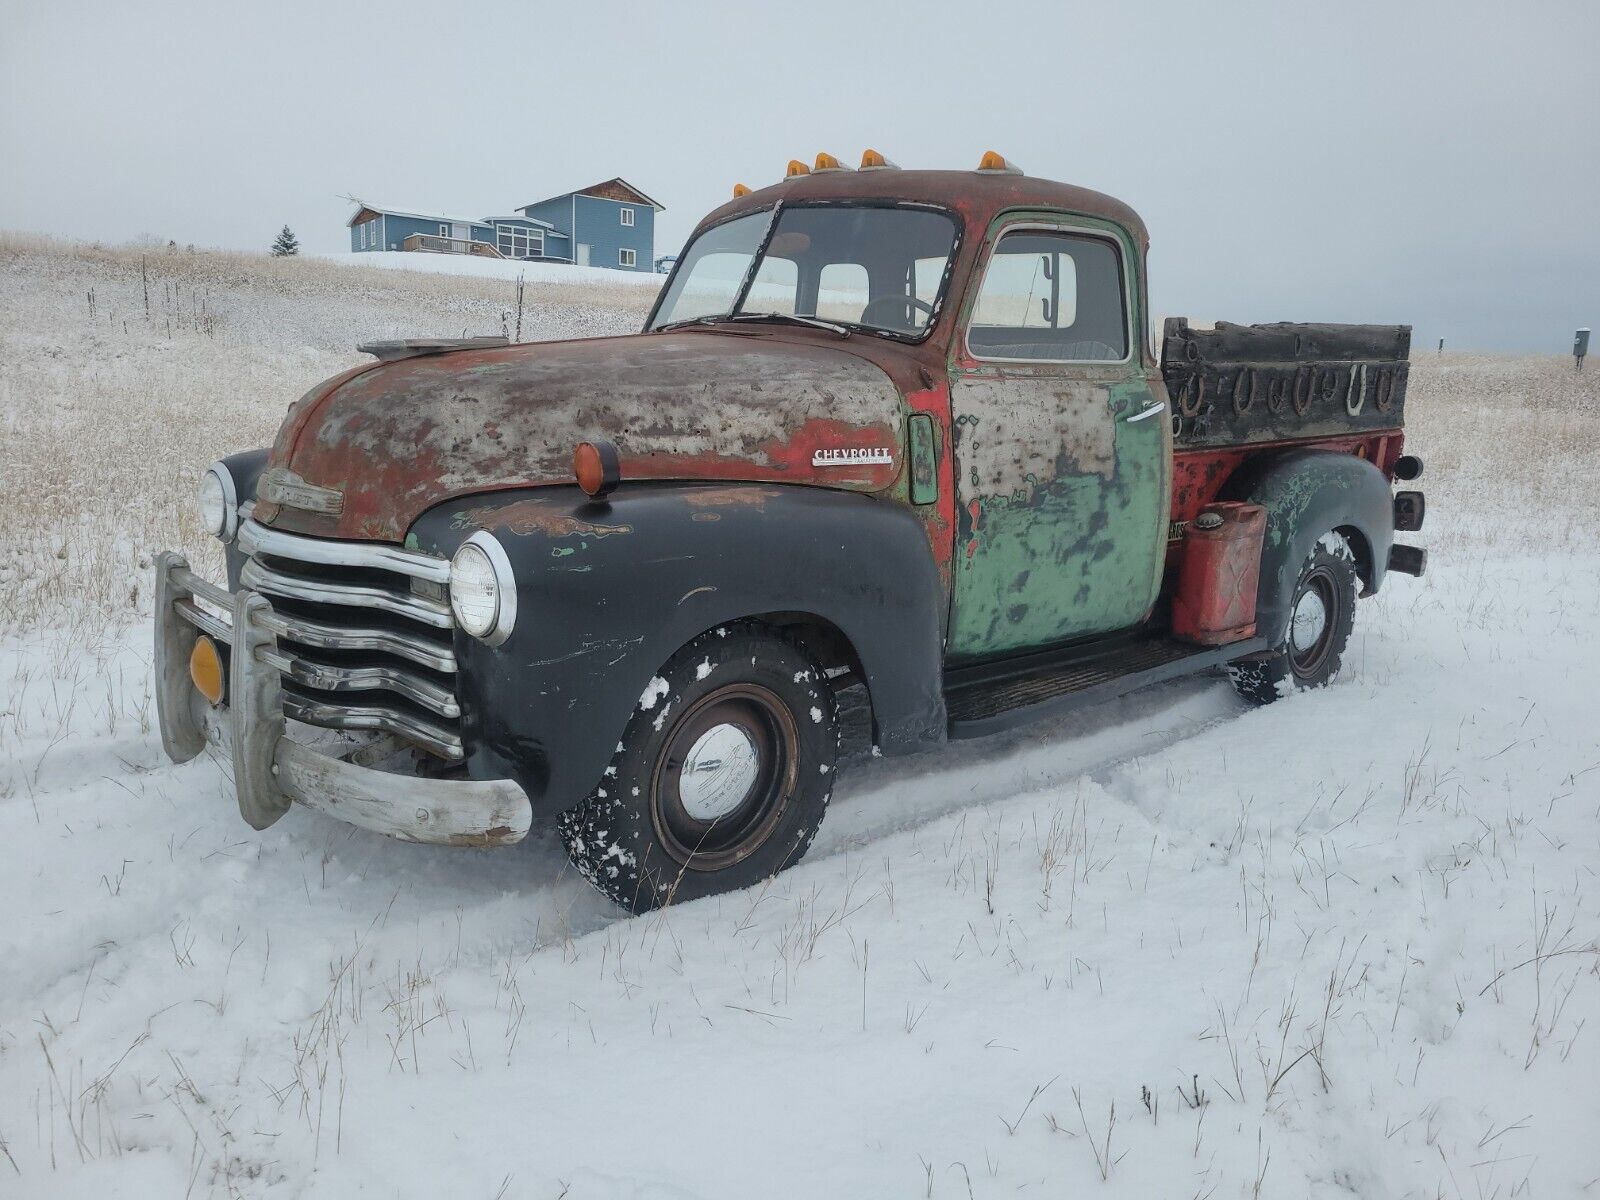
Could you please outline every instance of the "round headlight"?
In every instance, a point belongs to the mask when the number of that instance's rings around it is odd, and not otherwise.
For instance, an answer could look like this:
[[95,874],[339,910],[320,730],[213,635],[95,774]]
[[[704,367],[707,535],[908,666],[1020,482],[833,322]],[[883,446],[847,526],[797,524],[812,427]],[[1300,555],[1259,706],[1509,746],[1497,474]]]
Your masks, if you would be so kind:
[[510,636],[516,619],[516,590],[509,560],[499,542],[489,533],[480,530],[460,546],[451,562],[450,597],[452,611],[461,628],[471,636],[498,646]]
[[237,501],[231,474],[223,464],[215,463],[205,472],[200,482],[198,497],[199,516],[203,527],[214,536],[226,541],[233,537],[237,523]]

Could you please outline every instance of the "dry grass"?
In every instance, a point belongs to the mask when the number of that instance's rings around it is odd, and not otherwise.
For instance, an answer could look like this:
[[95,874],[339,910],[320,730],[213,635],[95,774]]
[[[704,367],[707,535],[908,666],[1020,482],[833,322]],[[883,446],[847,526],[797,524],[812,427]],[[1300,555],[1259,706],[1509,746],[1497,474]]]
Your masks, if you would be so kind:
[[1594,544],[1594,497],[1600,494],[1600,457],[1595,454],[1595,430],[1600,420],[1600,370],[1576,371],[1571,357],[1456,354],[1421,353],[1413,363],[1407,406],[1407,446],[1424,458],[1428,469],[1421,484],[1430,504],[1427,541],[1440,553],[1501,547],[1561,551]]
[[[0,233],[0,432],[5,466],[0,475],[0,635],[47,629],[85,642],[147,611],[149,554],[164,547],[185,547],[195,562],[218,566],[215,549],[195,525],[192,496],[199,472],[222,454],[269,444],[287,406],[315,382],[365,359],[354,345],[375,337],[499,334],[515,326],[515,282],[353,267],[313,260],[160,248],[106,247]],[[613,334],[639,329],[654,293],[635,284],[529,283],[522,327],[524,341]]]
[[[515,325],[515,284],[501,280],[357,268],[312,260],[155,248],[99,246],[0,233],[0,432],[5,448],[0,484],[0,635],[44,630],[85,644],[147,613],[150,553],[167,546],[186,548],[194,562],[216,568],[216,549],[194,523],[192,494],[200,470],[222,454],[269,443],[287,405],[317,381],[360,361],[354,344],[373,337],[500,333]],[[1427,541],[1439,552],[1485,549],[1488,545],[1571,546],[1593,537],[1586,518],[1600,482],[1588,439],[1600,413],[1600,373],[1576,374],[1568,358],[1423,354],[1413,366],[1408,444],[1428,461],[1425,487],[1433,510]],[[528,284],[524,340],[620,333],[638,329],[654,293],[635,284]],[[1454,512],[1484,512],[1483,497],[1494,496],[1494,522],[1454,520]]]

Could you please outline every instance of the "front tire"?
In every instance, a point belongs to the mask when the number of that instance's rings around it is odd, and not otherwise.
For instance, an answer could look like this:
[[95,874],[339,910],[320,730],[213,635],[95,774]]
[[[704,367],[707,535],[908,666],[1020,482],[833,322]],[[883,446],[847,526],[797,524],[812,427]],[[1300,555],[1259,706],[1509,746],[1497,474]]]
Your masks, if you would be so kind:
[[1282,644],[1270,651],[1227,667],[1235,688],[1242,697],[1261,706],[1297,691],[1326,686],[1338,672],[1353,624],[1359,581],[1354,554],[1345,538],[1335,531],[1321,536],[1302,567],[1290,605],[1290,620]]
[[802,858],[818,830],[831,795],[838,743],[838,723],[832,689],[817,662],[801,646],[760,625],[739,623],[707,632],[681,649],[646,687],[600,785],[586,800],[560,817],[558,830],[573,865],[606,896],[635,913],[758,883]]

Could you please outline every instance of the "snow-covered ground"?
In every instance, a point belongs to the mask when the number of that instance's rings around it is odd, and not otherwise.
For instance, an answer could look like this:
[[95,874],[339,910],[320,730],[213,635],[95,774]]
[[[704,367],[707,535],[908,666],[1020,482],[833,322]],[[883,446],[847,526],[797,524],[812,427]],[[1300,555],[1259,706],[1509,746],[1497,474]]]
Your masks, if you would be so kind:
[[654,294],[665,280],[665,275],[644,271],[627,271],[552,262],[538,262],[463,255],[419,252],[371,251],[315,255],[309,257],[348,266],[372,267],[473,277],[513,280],[523,276],[530,284],[567,284],[582,283],[640,287]]
[[[1218,677],[1181,681],[1075,718],[902,761],[872,760],[856,746],[810,858],[764,888],[629,919],[590,893],[547,835],[498,853],[403,846],[298,810],[261,835],[239,821],[223,766],[209,759],[175,768],[161,756],[149,692],[147,553],[169,543],[206,551],[187,514],[194,477],[214,455],[267,437],[290,398],[347,361],[368,330],[496,332],[502,296],[459,283],[237,257],[163,265],[163,282],[215,316],[167,333],[159,301],[145,319],[138,254],[0,241],[0,572],[0,903],[0,1196],[79,1196],[892,1197],[1577,1197],[1600,1191],[1600,883],[1600,542],[1593,531],[1600,390],[1560,359],[1419,358],[1412,381],[1411,446],[1428,460],[1430,574],[1362,603],[1344,674],[1332,688],[1252,711]],[[544,335],[638,322],[638,304],[529,285]]]

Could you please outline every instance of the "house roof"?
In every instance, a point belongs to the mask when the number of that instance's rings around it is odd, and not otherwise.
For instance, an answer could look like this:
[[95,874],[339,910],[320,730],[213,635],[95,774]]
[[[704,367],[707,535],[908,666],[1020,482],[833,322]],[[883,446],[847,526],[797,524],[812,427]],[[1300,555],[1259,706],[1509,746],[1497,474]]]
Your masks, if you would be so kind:
[[[527,208],[553,200],[573,195],[586,195],[597,194],[608,188],[625,191],[638,203],[652,207],[655,211],[664,211],[664,206],[654,200],[636,187],[620,177],[613,177],[585,188],[575,189],[554,194],[520,207]],[[614,199],[617,197],[602,197]]]
[[480,227],[489,227],[498,222],[527,222],[550,232],[553,236],[564,237],[551,223],[519,213],[503,216],[491,216],[480,218],[470,218],[400,207],[372,205],[362,201],[357,201],[357,208],[347,222],[347,226],[353,226],[361,221],[365,214],[402,216],[431,221],[467,224]]
[[483,223],[522,222],[532,224],[554,233],[558,236],[566,236],[556,231],[551,223],[519,213],[501,216],[490,216],[483,219]]
[[348,227],[357,224],[364,214],[405,216],[425,220],[485,226],[490,223],[482,219],[450,215],[421,209],[373,205],[357,199],[357,208],[347,222]]

